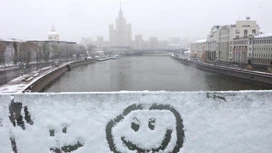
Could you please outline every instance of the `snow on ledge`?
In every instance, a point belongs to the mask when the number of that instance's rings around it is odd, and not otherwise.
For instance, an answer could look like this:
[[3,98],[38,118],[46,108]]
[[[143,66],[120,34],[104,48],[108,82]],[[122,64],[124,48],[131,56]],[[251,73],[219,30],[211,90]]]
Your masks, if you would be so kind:
[[49,93],[44,94],[38,93],[9,95],[5,94],[0,95],[0,153],[12,152],[12,145],[16,147],[18,153],[26,153],[39,152],[43,153],[56,152],[61,150],[64,152],[87,153],[91,152],[102,153],[110,152],[131,153],[139,151],[148,151],[152,150],[156,152],[191,153],[195,152],[220,153],[240,152],[253,153],[259,152],[266,153],[270,153],[272,149],[272,105],[271,101],[272,91],[206,92],[171,92],[161,91],[157,92],[141,91],[121,91],[123,92],[69,93],[63,93],[59,94]]
[[272,37],[272,33],[262,33],[264,34],[260,34],[256,36],[254,37],[256,38],[263,38]]

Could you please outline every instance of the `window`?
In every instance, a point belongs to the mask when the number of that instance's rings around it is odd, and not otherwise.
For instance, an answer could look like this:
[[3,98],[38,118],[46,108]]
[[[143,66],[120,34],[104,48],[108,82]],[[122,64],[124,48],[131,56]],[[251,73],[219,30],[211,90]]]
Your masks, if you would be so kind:
[[252,30],[252,34],[256,34],[256,30]]
[[245,36],[248,35],[248,30],[244,30],[244,34]]

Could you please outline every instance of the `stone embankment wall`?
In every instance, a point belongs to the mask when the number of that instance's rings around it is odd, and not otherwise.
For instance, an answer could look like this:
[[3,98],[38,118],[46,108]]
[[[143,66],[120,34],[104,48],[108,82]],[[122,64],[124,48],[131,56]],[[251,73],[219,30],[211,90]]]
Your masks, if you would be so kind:
[[272,74],[266,73],[261,72],[251,71],[240,69],[230,68],[221,66],[217,66],[210,64],[200,63],[178,58],[176,57],[171,57],[174,59],[182,63],[187,65],[191,65],[195,66],[199,69],[212,72],[230,76],[236,77],[249,80],[256,82],[262,83],[268,85],[268,86],[272,85]]
[[66,72],[71,70],[72,69],[77,67],[80,66],[93,63],[97,60],[85,60],[83,61],[77,61],[66,64],[51,72],[43,76],[36,81],[34,82],[26,88],[23,92],[31,91],[32,92],[41,92],[43,91],[51,85],[58,79]]

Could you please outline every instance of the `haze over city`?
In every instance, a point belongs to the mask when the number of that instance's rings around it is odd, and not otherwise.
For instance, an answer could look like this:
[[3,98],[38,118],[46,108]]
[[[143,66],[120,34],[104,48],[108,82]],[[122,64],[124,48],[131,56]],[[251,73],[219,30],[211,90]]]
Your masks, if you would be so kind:
[[[152,36],[156,36],[161,40],[171,37],[192,37],[205,38],[207,34],[214,25],[235,24],[235,20],[244,19],[248,15],[259,24],[262,32],[272,32],[272,21],[268,20],[272,11],[269,7],[272,5],[272,1],[264,0],[243,0],[237,1],[233,0],[225,1],[208,0],[204,1],[198,0],[189,1],[171,0],[151,0],[147,1],[143,0],[122,0],[122,9],[127,22],[132,25],[132,39],[134,39],[134,35],[141,34],[145,40]],[[2,38],[14,38],[26,40],[46,40],[49,32],[53,24],[62,40],[79,42],[82,37],[104,36],[105,40],[109,39],[108,25],[114,23],[120,8],[120,0],[49,0],[45,1],[29,0],[19,1],[21,0],[2,0],[0,8],[0,21],[1,25],[0,32]]]

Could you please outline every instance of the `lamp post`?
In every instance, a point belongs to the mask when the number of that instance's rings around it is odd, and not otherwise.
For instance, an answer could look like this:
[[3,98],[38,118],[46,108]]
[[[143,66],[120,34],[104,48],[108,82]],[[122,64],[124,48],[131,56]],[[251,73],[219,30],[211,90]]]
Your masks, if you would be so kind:
[[38,71],[38,52],[36,48],[36,68]]
[[7,82],[6,69],[6,62],[4,58],[4,71],[5,81],[5,85]]

